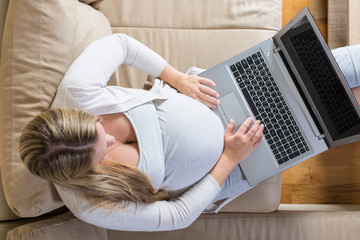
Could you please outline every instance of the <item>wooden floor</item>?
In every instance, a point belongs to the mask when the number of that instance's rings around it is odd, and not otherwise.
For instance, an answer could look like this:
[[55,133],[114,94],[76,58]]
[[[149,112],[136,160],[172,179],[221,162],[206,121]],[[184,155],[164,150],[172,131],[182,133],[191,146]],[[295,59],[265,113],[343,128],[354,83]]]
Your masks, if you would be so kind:
[[[318,203],[331,204],[360,204],[360,143],[354,143],[348,145],[331,149],[288,170],[283,173],[283,179],[281,203],[320,204]],[[327,39],[327,0],[283,0],[283,24],[285,24],[305,6],[309,7],[325,39]]]

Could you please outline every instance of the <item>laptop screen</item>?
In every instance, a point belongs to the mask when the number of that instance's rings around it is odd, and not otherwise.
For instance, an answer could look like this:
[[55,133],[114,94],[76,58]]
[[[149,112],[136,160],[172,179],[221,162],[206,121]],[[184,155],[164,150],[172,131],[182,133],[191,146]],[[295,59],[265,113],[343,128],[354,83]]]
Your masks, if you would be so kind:
[[295,67],[312,99],[314,104],[322,119],[331,137],[334,141],[359,134],[360,130],[360,118],[355,108],[330,60],[309,21],[307,15],[294,24],[292,28],[284,33],[280,38]]

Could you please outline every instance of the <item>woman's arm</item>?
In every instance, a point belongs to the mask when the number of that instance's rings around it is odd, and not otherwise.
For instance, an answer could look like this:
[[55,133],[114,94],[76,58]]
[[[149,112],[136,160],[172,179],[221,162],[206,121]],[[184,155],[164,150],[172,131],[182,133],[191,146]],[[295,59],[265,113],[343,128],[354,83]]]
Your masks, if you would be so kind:
[[98,40],[90,44],[72,64],[66,73],[58,88],[57,94],[54,100],[52,107],[60,107],[79,108],[93,113],[98,115],[103,114],[125,111],[135,106],[151,100],[157,97],[164,98],[174,92],[171,88],[165,86],[156,89],[154,94],[145,94],[134,89],[126,89],[113,86],[107,86],[107,83],[114,72],[120,65],[125,64],[132,66],[153,76],[158,77],[182,93],[198,100],[210,107],[214,107],[218,102],[216,92],[203,84],[213,85],[212,81],[195,76],[189,76],[182,73],[172,67],[159,55],[138,41],[124,34],[114,34]]
[[156,84],[156,89],[152,92],[139,89],[132,89],[115,86],[107,86],[110,77],[117,68],[122,64],[126,64],[148,73],[154,77],[158,77],[164,69],[166,64],[165,60],[153,51],[133,38],[123,34],[114,34],[98,40],[90,44],[72,64],[68,70],[59,86],[54,100],[52,104],[52,108],[60,108],[64,107],[81,109],[94,114],[99,115],[126,111],[134,107],[157,98],[165,99],[176,91],[167,85]]
[[93,225],[108,229],[128,231],[166,231],[180,229],[187,227],[196,220],[206,207],[210,205],[212,201],[220,191],[220,187],[214,178],[209,174],[202,179],[178,198],[171,201],[158,201],[149,204],[129,202],[126,207],[121,203],[115,203],[104,206],[95,204],[82,193],[57,185],[55,185],[61,197],[66,205],[75,216],[84,221]]
[[111,76],[118,67],[123,64],[126,64],[148,73],[157,78],[163,70],[167,62],[162,57],[138,41],[124,34],[114,34],[98,40],[90,44],[72,64],[68,70],[61,83],[60,87],[79,87],[83,88],[98,87],[105,87]]

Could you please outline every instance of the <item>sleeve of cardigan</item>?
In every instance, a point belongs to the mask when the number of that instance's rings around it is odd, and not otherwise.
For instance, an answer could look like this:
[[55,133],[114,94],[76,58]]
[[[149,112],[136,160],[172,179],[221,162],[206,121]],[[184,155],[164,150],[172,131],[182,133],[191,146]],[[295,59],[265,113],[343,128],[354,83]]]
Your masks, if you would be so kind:
[[195,221],[204,210],[212,201],[220,191],[220,187],[214,178],[209,174],[175,200],[169,201],[159,201],[149,204],[136,204],[131,202],[125,207],[116,203],[105,206],[94,205],[85,197],[77,193],[75,198],[68,194],[66,190],[61,190],[62,187],[57,186],[58,191],[66,205],[75,216],[87,223],[107,229],[129,231],[167,231],[185,228]]
[[161,81],[154,81],[154,86],[151,91],[147,91],[140,89],[131,89],[118,86],[107,86],[107,83],[115,70],[122,64],[127,64],[156,77],[160,75],[166,65],[166,61],[160,56],[150,49],[136,40],[124,34],[114,34],[98,40],[89,45],[77,59],[73,63],[68,70],[59,86],[51,108],[60,108],[64,107],[80,109],[98,115],[125,111],[133,107],[152,100],[156,98],[165,99],[176,91],[166,84]]
[[76,60],[72,64],[65,75],[59,87],[60,88],[87,88],[98,87],[98,88],[106,86],[111,76],[118,67],[123,64],[127,64],[156,77],[160,75],[166,64],[166,61],[156,53],[138,41],[124,34],[114,34],[98,40],[90,44]]

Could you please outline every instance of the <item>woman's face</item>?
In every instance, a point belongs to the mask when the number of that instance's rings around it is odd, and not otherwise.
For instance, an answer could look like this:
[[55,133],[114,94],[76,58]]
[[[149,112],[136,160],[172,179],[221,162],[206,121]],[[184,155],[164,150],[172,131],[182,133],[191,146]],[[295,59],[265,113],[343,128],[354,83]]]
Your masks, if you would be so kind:
[[100,162],[103,158],[106,152],[107,147],[108,147],[115,143],[115,137],[105,133],[105,131],[102,125],[98,122],[96,124],[96,129],[98,137],[96,144],[95,150],[95,154],[92,160],[92,166],[94,166]]

